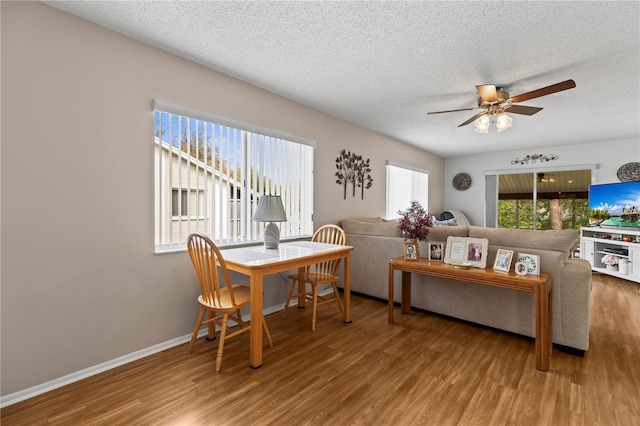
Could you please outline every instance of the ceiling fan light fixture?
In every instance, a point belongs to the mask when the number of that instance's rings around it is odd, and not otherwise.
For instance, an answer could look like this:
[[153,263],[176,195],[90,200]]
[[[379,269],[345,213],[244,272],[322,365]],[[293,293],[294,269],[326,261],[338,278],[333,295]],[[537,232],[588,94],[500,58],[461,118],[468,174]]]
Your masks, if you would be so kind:
[[512,126],[513,119],[510,117],[505,113],[499,113],[496,117],[496,127],[498,128],[498,132],[504,131],[505,130]]
[[490,124],[490,120],[488,115],[482,115],[474,121],[475,130],[476,132],[485,134],[488,133],[488,129]]
[[568,80],[541,88],[512,97],[500,86],[493,84],[484,84],[476,86],[476,90],[479,96],[477,103],[478,107],[429,112],[426,114],[436,114],[457,112],[461,111],[484,110],[484,111],[470,118],[456,127],[461,127],[466,126],[473,122],[475,126],[475,131],[484,134],[488,133],[489,121],[490,118],[495,118],[498,132],[505,130],[512,126],[512,118],[503,113],[507,109],[510,113],[531,116],[542,110],[542,108],[522,105],[517,105],[518,103],[574,88],[577,86],[573,80]]

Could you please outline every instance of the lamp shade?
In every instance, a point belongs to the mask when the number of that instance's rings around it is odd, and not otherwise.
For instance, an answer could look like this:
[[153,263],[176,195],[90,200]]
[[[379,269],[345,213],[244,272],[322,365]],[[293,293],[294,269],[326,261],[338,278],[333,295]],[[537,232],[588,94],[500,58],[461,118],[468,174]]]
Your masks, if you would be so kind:
[[253,220],[261,222],[283,222],[287,220],[282,201],[280,196],[274,195],[262,195],[259,200],[258,206],[254,215]]
[[488,116],[486,115],[482,115],[474,121],[475,131],[480,133],[484,133],[484,134],[488,133],[488,129],[490,124],[490,120]]
[[268,249],[278,249],[280,238],[280,229],[272,222],[283,222],[287,220],[282,201],[280,196],[270,195],[264,195],[260,197],[257,209],[254,215],[254,220],[260,222],[269,222],[265,228],[264,237],[264,246]]
[[496,127],[497,127],[499,132],[500,132],[507,129],[512,126],[513,119],[510,117],[505,113],[499,113],[496,117]]

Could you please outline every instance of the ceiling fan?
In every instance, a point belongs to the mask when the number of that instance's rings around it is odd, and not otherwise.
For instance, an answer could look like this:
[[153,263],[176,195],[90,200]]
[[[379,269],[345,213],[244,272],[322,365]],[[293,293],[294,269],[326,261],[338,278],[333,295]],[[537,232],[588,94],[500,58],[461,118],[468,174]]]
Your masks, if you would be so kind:
[[480,112],[456,127],[461,127],[469,124],[475,122],[476,128],[475,130],[481,133],[488,133],[488,128],[491,117],[495,117],[498,131],[502,131],[511,126],[512,119],[505,114],[505,112],[526,115],[532,115],[543,109],[539,107],[516,105],[518,103],[566,90],[575,88],[576,84],[572,79],[561,82],[512,97],[501,87],[493,84],[477,85],[476,89],[479,95],[478,102],[478,107],[467,108],[443,111],[431,112],[426,114],[437,114],[462,111],[481,110]]

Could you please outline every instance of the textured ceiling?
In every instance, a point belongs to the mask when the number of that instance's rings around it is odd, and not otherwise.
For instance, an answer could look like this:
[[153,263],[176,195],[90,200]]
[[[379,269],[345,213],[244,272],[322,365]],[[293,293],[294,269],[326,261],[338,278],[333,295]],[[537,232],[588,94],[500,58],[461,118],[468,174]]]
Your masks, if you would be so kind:
[[[583,1],[551,2],[428,1],[420,2],[350,2],[340,1],[300,2],[83,1],[45,1],[49,5],[180,56],[346,120],[445,157],[536,147],[548,154],[553,146],[622,139],[640,138],[640,2]],[[513,127],[498,134],[493,125],[488,136],[473,131],[473,125],[455,127],[476,113],[469,111],[427,116],[426,112],[476,107],[476,84],[502,85],[512,96],[569,79],[573,79],[578,87],[522,103],[545,108],[534,116],[513,115]]]

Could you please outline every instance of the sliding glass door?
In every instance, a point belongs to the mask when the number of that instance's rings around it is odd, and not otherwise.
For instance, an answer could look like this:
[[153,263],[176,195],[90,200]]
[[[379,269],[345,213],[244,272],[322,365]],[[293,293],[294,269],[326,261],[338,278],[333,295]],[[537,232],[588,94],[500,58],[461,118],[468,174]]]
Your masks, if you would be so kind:
[[588,188],[591,182],[591,170],[573,170],[569,171],[547,171],[497,175],[498,196],[497,205],[497,227],[502,228],[539,229],[560,229],[579,228],[588,224]]

